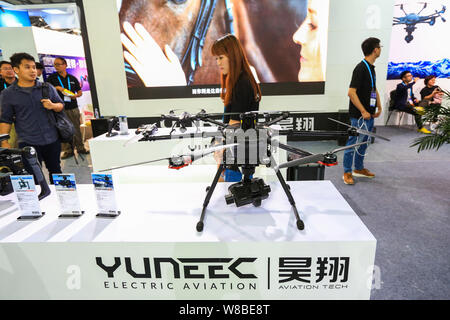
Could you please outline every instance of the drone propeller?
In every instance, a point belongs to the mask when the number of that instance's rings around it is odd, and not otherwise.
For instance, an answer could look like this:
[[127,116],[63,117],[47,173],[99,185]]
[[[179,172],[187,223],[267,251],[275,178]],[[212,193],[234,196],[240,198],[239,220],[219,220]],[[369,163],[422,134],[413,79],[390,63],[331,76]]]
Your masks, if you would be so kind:
[[168,157],[137,163],[121,166],[100,170],[99,172],[114,170],[128,167],[142,165],[165,160],[169,160],[169,167],[171,168],[178,169],[188,165],[192,163],[192,162],[217,151],[239,145],[235,142],[234,144],[222,145],[192,152],[183,155]]
[[335,153],[348,149],[369,143],[366,141],[364,142],[358,143],[343,147],[334,150],[330,152],[328,152],[324,154],[314,154],[298,159],[294,160],[281,164],[274,168],[277,172],[280,169],[306,164],[318,162],[324,162],[325,165],[327,162],[327,160],[331,160],[335,163],[336,158]]
[[427,6],[427,2],[418,2],[418,4],[424,4],[423,8],[416,14],[419,15]]
[[352,129],[355,129],[357,133],[373,137],[377,137],[386,141],[390,141],[390,139],[384,137],[368,131],[363,129],[358,128],[347,124],[331,118],[327,118],[330,120],[340,124],[348,127]]

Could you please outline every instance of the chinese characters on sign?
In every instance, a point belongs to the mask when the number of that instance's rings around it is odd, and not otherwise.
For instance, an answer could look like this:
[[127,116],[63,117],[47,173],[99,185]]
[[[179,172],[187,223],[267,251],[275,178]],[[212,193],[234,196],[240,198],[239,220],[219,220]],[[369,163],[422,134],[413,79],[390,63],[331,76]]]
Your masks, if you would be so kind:
[[313,267],[313,261],[311,257],[283,257],[279,259],[279,283],[284,283],[293,281],[297,281],[307,283],[315,283],[315,284],[327,281],[330,283],[344,283],[348,281],[348,278],[350,259],[349,257],[318,257]]

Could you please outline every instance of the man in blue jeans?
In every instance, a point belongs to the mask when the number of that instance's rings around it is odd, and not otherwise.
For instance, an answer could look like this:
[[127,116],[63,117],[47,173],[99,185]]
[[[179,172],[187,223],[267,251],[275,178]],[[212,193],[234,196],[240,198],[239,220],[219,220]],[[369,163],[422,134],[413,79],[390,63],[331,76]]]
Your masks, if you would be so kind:
[[[374,118],[378,118],[382,111],[380,99],[376,86],[376,76],[374,62],[380,56],[381,52],[380,40],[372,37],[363,41],[361,47],[365,58],[356,66],[353,72],[348,94],[350,99],[349,104],[349,113],[351,125],[368,131],[372,131],[374,123]],[[376,175],[364,167],[364,160],[367,143],[358,147],[356,153],[353,148],[345,150],[343,162],[344,170],[343,180],[345,184],[352,185],[354,184],[353,176],[371,178]],[[358,136],[350,136],[346,145],[357,143]],[[361,142],[367,141],[369,137],[363,135]],[[352,168],[354,164],[354,169],[352,175]]]

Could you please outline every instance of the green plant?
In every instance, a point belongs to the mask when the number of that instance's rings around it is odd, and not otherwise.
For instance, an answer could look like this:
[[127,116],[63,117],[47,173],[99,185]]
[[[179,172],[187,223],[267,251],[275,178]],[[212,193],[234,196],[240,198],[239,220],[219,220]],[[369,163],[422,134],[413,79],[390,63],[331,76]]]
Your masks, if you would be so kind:
[[434,132],[421,137],[414,140],[414,142],[410,147],[418,146],[417,152],[424,150],[434,149],[438,150],[442,145],[450,143],[450,94],[444,90],[445,95],[444,96],[441,104],[431,104],[425,108],[425,113],[423,116],[423,120],[426,122],[436,123],[436,126]]

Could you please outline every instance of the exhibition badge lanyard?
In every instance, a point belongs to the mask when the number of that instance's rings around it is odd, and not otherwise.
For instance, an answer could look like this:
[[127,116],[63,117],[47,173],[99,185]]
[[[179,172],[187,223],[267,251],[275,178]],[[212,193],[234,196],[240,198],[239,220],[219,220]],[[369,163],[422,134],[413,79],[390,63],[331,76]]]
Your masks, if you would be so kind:
[[371,88],[370,103],[370,107],[374,108],[376,105],[376,98],[377,98],[376,94],[374,77],[373,77],[371,69],[367,61],[366,62],[364,58],[362,61],[363,61],[367,68],[369,72],[371,80],[372,90]]
[[[70,79],[68,75],[67,77],[68,87],[67,89],[70,91],[71,91]],[[59,75],[58,74],[58,79],[62,87],[65,88],[63,84]]]
[[[67,76],[68,88],[66,88],[70,91],[71,91],[70,78],[68,74]],[[71,101],[70,97],[64,96],[64,100],[65,102],[69,102]],[[59,75],[58,74],[58,79],[62,87],[65,88]]]

